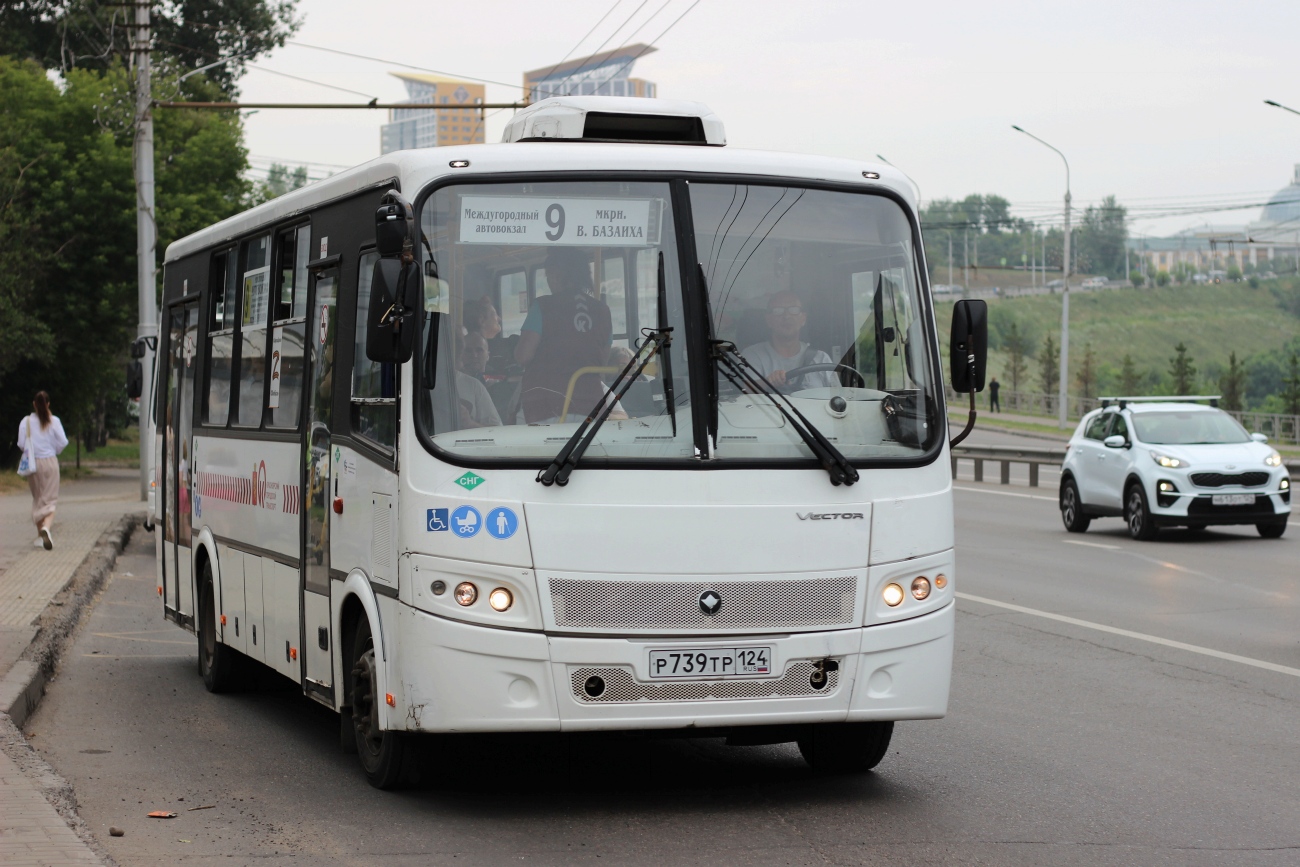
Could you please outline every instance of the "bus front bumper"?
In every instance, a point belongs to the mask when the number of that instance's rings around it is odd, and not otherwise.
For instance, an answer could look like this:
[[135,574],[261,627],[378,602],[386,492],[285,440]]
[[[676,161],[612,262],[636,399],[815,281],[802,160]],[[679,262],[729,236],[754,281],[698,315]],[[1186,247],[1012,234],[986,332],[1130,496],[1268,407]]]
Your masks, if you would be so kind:
[[[482,627],[445,619],[403,605],[399,623],[403,659],[389,670],[395,704],[390,714],[391,729],[429,732],[550,731],[680,729],[876,720],[933,719],[946,714],[953,651],[954,605],[912,619],[864,628],[773,636],[633,639],[574,637]],[[698,650],[769,647],[772,661],[772,677],[652,680],[648,670],[651,650]]]

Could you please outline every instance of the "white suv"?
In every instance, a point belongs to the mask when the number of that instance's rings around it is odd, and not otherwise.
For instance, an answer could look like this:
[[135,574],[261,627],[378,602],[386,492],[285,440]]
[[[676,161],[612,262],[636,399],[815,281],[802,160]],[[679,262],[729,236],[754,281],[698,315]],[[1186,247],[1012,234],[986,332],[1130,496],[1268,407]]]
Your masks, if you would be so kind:
[[1181,526],[1198,529],[1214,524],[1254,524],[1263,538],[1278,538],[1284,534],[1290,513],[1290,478],[1281,458],[1261,434],[1249,434],[1234,418],[1216,408],[1192,403],[1121,403],[1087,413],[1072,436],[1063,465],[1059,501],[1064,525],[1069,532],[1084,533],[1095,517],[1123,516],[1133,539],[1152,540],[1160,527]]

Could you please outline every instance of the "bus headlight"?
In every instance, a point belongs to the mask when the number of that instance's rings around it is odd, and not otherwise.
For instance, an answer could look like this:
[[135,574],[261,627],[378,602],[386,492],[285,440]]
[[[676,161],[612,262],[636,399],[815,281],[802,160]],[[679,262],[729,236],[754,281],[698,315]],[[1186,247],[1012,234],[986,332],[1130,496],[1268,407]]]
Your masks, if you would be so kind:
[[456,602],[462,606],[468,607],[474,604],[478,596],[478,591],[476,586],[470,582],[462,582],[455,587],[454,595]]
[[491,608],[498,612],[503,612],[509,609],[513,603],[513,598],[511,592],[505,588],[499,587],[491,591],[488,602]]
[[914,579],[911,584],[911,593],[913,597],[919,601],[925,599],[930,595],[931,589],[930,581],[925,576],[921,576]]
[[886,585],[882,592],[883,599],[886,605],[890,607],[896,607],[901,604],[904,598],[904,592],[902,587],[896,583],[891,583]]

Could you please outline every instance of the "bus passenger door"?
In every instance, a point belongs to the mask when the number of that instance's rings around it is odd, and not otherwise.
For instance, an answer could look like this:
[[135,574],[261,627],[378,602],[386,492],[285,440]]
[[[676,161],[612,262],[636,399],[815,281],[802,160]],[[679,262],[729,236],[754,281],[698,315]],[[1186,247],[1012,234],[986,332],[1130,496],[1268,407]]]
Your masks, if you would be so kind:
[[169,317],[169,366],[163,449],[164,497],[165,509],[163,555],[164,612],[166,617],[190,628],[194,625],[194,594],[192,570],[193,448],[192,426],[194,413],[198,312],[197,304],[173,307]]
[[331,703],[333,699],[331,654],[334,637],[330,628],[330,526],[334,493],[331,488],[332,468],[331,441],[337,311],[337,273],[334,268],[315,273],[309,321],[306,381],[309,385],[302,479],[303,549],[302,553],[305,684],[306,692]]

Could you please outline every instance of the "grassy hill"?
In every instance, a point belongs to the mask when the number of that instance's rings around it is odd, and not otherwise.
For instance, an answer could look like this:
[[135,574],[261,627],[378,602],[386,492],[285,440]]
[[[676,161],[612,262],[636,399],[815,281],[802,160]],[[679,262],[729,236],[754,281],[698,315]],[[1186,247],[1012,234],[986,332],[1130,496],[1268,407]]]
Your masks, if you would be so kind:
[[[1183,341],[1196,367],[1203,391],[1217,392],[1219,376],[1233,350],[1248,366],[1248,397],[1257,406],[1280,390],[1281,364],[1286,347],[1300,348],[1300,279],[1264,281],[1257,289],[1246,283],[1135,289],[1130,288],[1071,293],[1070,352],[1071,391],[1077,393],[1076,373],[1090,343],[1100,370],[1099,394],[1113,390],[1124,354],[1130,354],[1150,393],[1169,393],[1168,372],[1175,345]],[[990,375],[997,375],[1006,389],[1011,387],[1002,340],[1012,321],[1029,336],[1037,357],[1047,334],[1059,339],[1061,295],[990,299]],[[941,338],[946,341],[953,302],[936,302]],[[1021,391],[1040,391],[1037,359],[1029,361],[1028,382],[1021,381]]]

